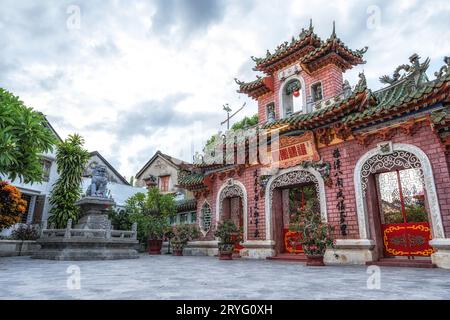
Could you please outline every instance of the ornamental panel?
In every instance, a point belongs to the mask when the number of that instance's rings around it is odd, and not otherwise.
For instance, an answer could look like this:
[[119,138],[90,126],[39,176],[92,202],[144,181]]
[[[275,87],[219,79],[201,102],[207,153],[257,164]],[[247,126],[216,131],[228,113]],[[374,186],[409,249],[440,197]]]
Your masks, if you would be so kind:
[[308,183],[314,183],[318,195],[320,194],[319,185],[318,181],[314,175],[307,171],[298,170],[300,171],[294,171],[283,174],[276,178],[270,186],[270,203],[272,203],[273,194],[274,188],[285,187],[299,184]]

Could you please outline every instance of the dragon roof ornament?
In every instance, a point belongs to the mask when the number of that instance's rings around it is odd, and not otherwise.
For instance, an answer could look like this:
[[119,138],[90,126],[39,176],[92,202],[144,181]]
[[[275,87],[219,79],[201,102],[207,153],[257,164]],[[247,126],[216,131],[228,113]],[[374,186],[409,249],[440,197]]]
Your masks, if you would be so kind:
[[[426,70],[429,68],[430,58],[428,58],[422,63],[420,63],[420,56],[415,53],[409,58],[410,64],[404,64],[397,67],[393,73],[392,77],[385,75],[379,78],[380,82],[383,83],[392,85],[406,78],[413,78],[416,86],[428,81],[426,74]],[[403,75],[400,74],[400,71],[404,71]]]
[[444,60],[445,65],[440,68],[439,71],[437,71],[433,74],[437,77],[435,78],[440,78],[444,76],[445,75],[450,74],[450,56],[446,56],[445,55]]

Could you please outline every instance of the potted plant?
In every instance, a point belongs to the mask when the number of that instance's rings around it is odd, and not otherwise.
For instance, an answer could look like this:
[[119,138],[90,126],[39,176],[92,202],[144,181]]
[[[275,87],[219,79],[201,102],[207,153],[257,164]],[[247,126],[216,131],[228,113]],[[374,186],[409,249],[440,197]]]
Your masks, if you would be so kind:
[[328,247],[334,247],[334,244],[332,234],[333,229],[331,225],[323,221],[320,212],[320,205],[316,197],[311,197],[302,208],[299,208],[297,212],[291,216],[290,231],[296,232],[298,236],[294,237],[293,244],[296,245],[300,244],[302,246],[307,258],[306,266],[323,266],[325,265],[323,260],[325,252]]
[[172,194],[161,194],[158,188],[152,186],[147,193],[138,193],[126,200],[126,211],[129,215],[129,221],[132,223],[136,222],[137,226],[138,238],[141,243],[147,243],[148,254],[161,254],[161,250],[164,236],[170,228],[169,221],[169,217],[174,215],[176,212],[176,204]]
[[173,256],[183,256],[183,250],[187,243],[192,240],[199,237],[200,233],[197,226],[194,224],[182,224],[175,227],[174,231],[174,235],[171,240],[173,251]]
[[242,238],[242,233],[238,227],[234,223],[232,220],[225,220],[220,222],[217,227],[214,233],[215,237],[219,238],[218,248],[219,250],[219,260],[231,260],[234,249],[236,243],[240,242]]
[[150,216],[147,226],[148,237],[147,241],[148,249],[148,253],[151,255],[161,254],[162,245],[164,236],[169,226],[167,221],[164,217],[156,216]]

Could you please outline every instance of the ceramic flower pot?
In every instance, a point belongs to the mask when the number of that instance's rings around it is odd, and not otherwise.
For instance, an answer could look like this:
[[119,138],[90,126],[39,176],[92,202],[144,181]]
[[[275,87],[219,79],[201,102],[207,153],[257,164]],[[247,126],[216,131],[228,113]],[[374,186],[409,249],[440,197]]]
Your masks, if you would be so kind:
[[234,243],[220,243],[218,244],[219,250],[219,259],[222,260],[232,260],[232,256],[234,249]]
[[306,265],[309,266],[325,266],[324,261],[324,256],[322,255],[305,255],[307,256],[307,260]]
[[173,250],[172,255],[175,256],[183,256],[183,254],[184,244],[175,242],[173,244],[172,242]]
[[177,249],[173,249],[172,255],[175,256],[183,256],[183,249],[179,249],[179,248]]
[[163,241],[161,240],[159,240],[149,239],[147,243],[148,243],[148,251],[149,255],[160,255],[161,253],[162,245]]

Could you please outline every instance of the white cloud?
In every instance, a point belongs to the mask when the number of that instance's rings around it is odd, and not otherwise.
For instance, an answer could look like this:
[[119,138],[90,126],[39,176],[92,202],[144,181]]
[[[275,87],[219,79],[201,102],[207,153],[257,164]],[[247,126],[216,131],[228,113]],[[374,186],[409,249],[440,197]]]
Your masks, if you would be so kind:
[[[321,1],[193,0],[178,2],[173,0],[149,2],[143,1],[110,2],[78,1],[81,11],[81,30],[67,30],[66,25],[68,1],[54,2],[19,2],[6,0],[0,13],[0,85],[20,96],[25,102],[48,115],[57,131],[63,136],[75,131],[83,135],[90,150],[98,150],[126,176],[132,175],[158,150],[190,161],[193,148],[198,151],[209,136],[221,129],[219,123],[225,116],[221,105],[229,102],[235,109],[247,101],[247,105],[240,117],[256,113],[256,102],[236,93],[237,86],[232,79],[251,80],[255,77],[250,56],[263,56],[267,49],[272,50],[280,43],[299,33],[302,27],[307,27],[311,17],[319,37],[326,39],[331,33],[332,21],[336,20],[337,35],[351,48],[358,49],[368,44],[367,64],[356,68],[343,76],[354,84],[357,80],[357,73],[364,69],[370,86],[375,89],[381,87],[377,77],[391,72],[414,52],[432,59],[429,75],[442,64],[442,57],[450,53],[450,5],[448,1]],[[366,9],[373,4],[380,8],[380,23],[378,28],[368,30],[366,22],[370,15]],[[149,117],[160,115],[169,108],[186,119],[185,123],[178,118],[167,117],[167,123],[153,124]],[[128,136],[121,126],[128,119],[134,119],[136,132]],[[182,94],[186,96],[173,105],[168,105],[168,97]],[[148,104],[148,110],[142,109],[148,101],[163,105]],[[173,12],[173,18],[165,18]]]

